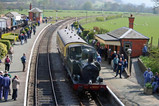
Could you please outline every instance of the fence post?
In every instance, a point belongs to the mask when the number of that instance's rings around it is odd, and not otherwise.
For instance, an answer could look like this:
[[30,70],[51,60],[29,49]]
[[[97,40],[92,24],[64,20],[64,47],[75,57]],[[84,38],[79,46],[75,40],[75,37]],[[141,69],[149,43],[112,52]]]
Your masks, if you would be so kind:
[[150,49],[151,51],[152,47],[153,37],[151,37]]
[[159,37],[158,39],[158,50],[159,48]]

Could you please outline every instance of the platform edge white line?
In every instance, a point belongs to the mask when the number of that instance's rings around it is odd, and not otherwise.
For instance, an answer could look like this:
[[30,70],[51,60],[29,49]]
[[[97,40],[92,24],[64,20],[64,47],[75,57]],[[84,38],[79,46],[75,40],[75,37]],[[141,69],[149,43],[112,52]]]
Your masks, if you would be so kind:
[[31,50],[29,59],[28,64],[27,74],[25,86],[24,100],[24,106],[28,105],[27,104],[27,99],[28,87],[28,83],[30,70],[31,61],[33,53],[33,52],[35,45],[41,34],[49,25],[52,25],[50,24],[49,24],[43,28],[40,32],[36,38],[34,42]]

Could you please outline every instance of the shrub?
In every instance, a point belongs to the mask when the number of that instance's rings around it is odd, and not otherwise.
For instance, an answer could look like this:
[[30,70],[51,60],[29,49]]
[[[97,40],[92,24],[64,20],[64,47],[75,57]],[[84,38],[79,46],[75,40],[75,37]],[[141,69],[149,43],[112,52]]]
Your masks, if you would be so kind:
[[6,45],[7,46],[7,50],[9,50],[11,45],[10,41],[8,40],[0,40],[0,42]]
[[73,25],[77,30],[79,25],[78,23],[79,22],[74,22]]
[[97,26],[93,27],[93,31],[94,29],[97,33],[98,32],[100,31],[99,27],[95,27]]
[[89,39],[94,39],[94,35],[97,34],[93,31],[91,31],[87,34],[89,35]]
[[35,23],[36,27],[38,24],[39,23]]
[[13,35],[18,36],[18,34],[17,33],[13,34],[15,33],[4,33],[6,34],[2,34],[1,38],[2,38],[9,35]]
[[107,16],[106,19],[107,20],[118,18],[121,18],[122,16],[122,14],[117,14],[119,15],[115,15]]
[[2,59],[7,53],[7,46],[5,44],[1,43],[0,44],[0,59]]
[[152,89],[152,87],[151,83],[146,83],[145,87],[149,89]]
[[26,29],[25,27],[25,32],[28,32],[29,30],[28,26]]
[[97,16],[96,21],[104,21],[105,20],[104,17],[98,17]]
[[150,53],[149,57],[146,56],[142,57],[144,56],[140,56],[140,58],[146,67],[150,67],[153,73],[158,72],[159,72],[159,65],[155,63],[158,63],[159,59],[159,49],[155,49],[153,48],[150,52]]
[[89,30],[88,29],[84,29],[83,32],[83,37],[85,37],[89,32]]
[[98,34],[104,34],[108,32],[110,32],[106,29],[100,28],[100,32],[99,30]]
[[18,37],[19,36],[9,35],[7,36],[5,36],[1,39],[4,40],[10,40],[8,41],[13,42],[17,41]]
[[24,29],[21,33],[25,34],[26,32]]

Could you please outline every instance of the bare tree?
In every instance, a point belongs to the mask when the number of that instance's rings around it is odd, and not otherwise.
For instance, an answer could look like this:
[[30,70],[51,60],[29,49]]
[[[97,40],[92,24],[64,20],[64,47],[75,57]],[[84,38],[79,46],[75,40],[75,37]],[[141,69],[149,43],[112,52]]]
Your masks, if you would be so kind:
[[152,0],[153,3],[154,1],[153,13],[156,14],[157,14],[157,10],[159,7],[159,0]]
[[3,8],[3,4],[4,3],[0,2],[0,14],[4,13],[3,12],[4,6]]

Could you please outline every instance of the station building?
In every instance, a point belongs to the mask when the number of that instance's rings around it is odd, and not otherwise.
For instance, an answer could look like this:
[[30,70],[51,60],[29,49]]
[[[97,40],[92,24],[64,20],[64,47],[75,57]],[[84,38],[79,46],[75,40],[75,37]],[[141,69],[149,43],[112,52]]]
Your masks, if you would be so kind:
[[30,4],[29,17],[30,22],[31,21],[35,21],[38,22],[38,21],[42,22],[42,17],[43,13],[42,15],[43,11],[38,8],[32,8],[32,5]]
[[113,51],[121,51],[119,52],[125,54],[129,48],[132,49],[131,57],[137,57],[141,55],[142,55],[142,49],[144,46],[144,44],[147,44],[149,40],[149,38],[138,32],[133,29],[134,20],[135,18],[131,15],[129,18],[129,28],[127,27],[123,27],[107,33],[105,34],[99,34],[95,35],[95,37],[98,41],[100,43],[105,44],[105,46],[107,49],[111,49]]

